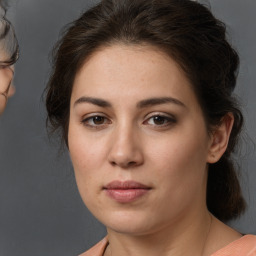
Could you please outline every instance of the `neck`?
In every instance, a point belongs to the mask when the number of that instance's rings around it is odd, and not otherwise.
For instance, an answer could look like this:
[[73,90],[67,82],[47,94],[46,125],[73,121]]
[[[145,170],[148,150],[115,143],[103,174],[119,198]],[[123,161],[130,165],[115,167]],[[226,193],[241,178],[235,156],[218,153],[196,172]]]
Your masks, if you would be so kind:
[[152,256],[156,256],[160,255],[165,256],[172,256],[170,255],[181,256],[193,255],[200,256],[205,256],[205,246],[211,227],[212,218],[208,211],[206,211],[200,216],[193,216],[181,222],[177,222],[146,234],[125,234],[116,232],[112,230],[108,229],[109,246],[107,248],[105,255],[108,256],[115,256],[119,255],[128,256],[139,256],[143,255]]

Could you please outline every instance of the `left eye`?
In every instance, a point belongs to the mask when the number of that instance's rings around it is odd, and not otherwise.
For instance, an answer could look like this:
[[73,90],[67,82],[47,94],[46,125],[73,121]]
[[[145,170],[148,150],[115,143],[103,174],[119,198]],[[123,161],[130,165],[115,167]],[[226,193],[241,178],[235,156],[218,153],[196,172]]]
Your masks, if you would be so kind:
[[82,122],[84,125],[93,127],[98,126],[104,125],[109,123],[109,121],[106,117],[102,116],[90,116],[92,117],[85,118]]
[[156,115],[154,116],[153,116],[146,120],[146,123],[150,125],[163,126],[173,123],[174,123],[177,121],[173,118],[165,116]]
[[93,124],[98,125],[104,124],[105,122],[105,118],[101,116],[96,116],[94,117],[93,117],[90,119],[92,123],[93,121]]

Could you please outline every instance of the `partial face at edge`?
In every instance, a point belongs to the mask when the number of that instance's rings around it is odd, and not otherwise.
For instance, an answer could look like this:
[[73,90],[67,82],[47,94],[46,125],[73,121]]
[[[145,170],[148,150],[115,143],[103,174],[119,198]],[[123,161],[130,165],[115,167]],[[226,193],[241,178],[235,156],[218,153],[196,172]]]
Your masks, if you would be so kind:
[[0,68],[0,115],[2,114],[5,108],[7,101],[7,99],[13,95],[15,91],[15,90],[12,84],[11,83],[14,75],[13,66],[7,66],[9,67]]
[[[212,139],[208,134],[202,112],[191,85],[175,61],[161,52],[152,47],[140,47],[116,45],[96,52],[83,66],[76,76],[71,97],[69,130],[68,137],[70,154],[74,167],[76,179],[79,191],[83,200],[87,206],[98,219],[110,229],[120,232],[138,234],[149,233],[157,228],[165,226],[176,221],[180,216],[184,216],[188,213],[195,214],[206,209],[205,201],[207,173],[207,165]],[[116,181],[121,186],[131,181],[146,186],[143,193],[129,191],[125,194],[108,191],[113,187]]]

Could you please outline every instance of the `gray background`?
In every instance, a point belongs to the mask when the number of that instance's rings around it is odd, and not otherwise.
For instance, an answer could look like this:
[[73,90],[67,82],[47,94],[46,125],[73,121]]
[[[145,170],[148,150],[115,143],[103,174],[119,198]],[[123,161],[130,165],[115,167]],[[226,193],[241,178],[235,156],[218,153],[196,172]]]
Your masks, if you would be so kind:
[[[15,84],[17,89],[15,97],[10,100],[6,110],[0,121],[0,212],[0,256],[56,256],[77,255],[97,242],[105,233],[104,229],[91,215],[83,204],[77,191],[69,158],[67,152],[60,154],[56,142],[49,142],[45,127],[45,109],[42,100],[43,91],[50,71],[49,58],[49,53],[63,26],[77,17],[82,11],[96,2],[92,0],[11,0],[8,15],[14,24],[19,40],[21,55],[16,67]],[[216,16],[225,21],[229,28],[230,40],[240,53],[241,59],[241,65],[237,91],[243,105],[243,110],[246,116],[246,140],[238,158],[242,171],[241,179],[243,190],[249,206],[244,216],[230,224],[244,233],[256,233],[256,190],[255,186],[256,176],[255,168],[256,164],[256,156],[252,141],[256,141],[256,89],[255,85],[256,73],[256,0],[211,0],[211,7]]]

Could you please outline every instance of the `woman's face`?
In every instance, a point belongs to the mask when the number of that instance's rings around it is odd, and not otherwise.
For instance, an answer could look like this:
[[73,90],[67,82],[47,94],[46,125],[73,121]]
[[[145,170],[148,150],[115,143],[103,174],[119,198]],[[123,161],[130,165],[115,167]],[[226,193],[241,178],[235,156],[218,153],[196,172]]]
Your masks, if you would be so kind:
[[13,66],[7,66],[9,67],[0,68],[0,115],[4,111],[8,97],[12,96],[14,94],[15,90],[12,84],[11,84],[13,77],[14,72],[13,70]]
[[110,230],[132,234],[145,234],[174,223],[188,217],[193,218],[201,212],[206,210],[205,199],[206,195],[207,163],[212,140],[206,129],[202,111],[190,83],[175,61],[157,49],[147,46],[133,46],[115,45],[110,47],[101,49],[88,59],[76,75],[71,96],[70,115],[68,138],[70,154],[73,164],[78,188],[84,202],[91,212]]

